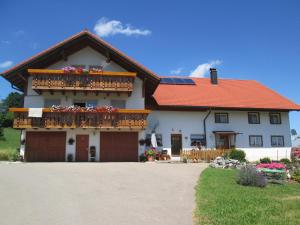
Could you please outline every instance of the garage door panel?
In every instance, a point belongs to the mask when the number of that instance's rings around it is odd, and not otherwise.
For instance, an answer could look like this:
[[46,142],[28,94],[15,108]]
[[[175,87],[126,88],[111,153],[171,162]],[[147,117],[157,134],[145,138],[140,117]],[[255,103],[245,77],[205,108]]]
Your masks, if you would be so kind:
[[25,157],[26,161],[33,162],[38,161],[42,162],[65,161],[66,132],[26,132],[26,140]]
[[137,161],[138,159],[138,133],[136,132],[101,132],[100,135],[100,161],[107,162],[130,162]]

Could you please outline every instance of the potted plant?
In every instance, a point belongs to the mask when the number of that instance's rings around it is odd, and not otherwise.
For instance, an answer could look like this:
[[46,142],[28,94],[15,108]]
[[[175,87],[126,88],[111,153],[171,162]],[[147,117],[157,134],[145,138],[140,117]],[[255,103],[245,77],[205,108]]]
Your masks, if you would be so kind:
[[148,161],[154,161],[154,159],[156,155],[156,150],[153,148],[146,150],[145,153],[146,158],[147,156]]

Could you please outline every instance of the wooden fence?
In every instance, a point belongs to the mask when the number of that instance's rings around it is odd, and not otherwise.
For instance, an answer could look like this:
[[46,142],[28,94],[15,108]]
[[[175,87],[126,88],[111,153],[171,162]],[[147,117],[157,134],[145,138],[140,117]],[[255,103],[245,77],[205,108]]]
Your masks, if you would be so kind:
[[181,150],[180,155],[180,160],[186,159],[189,161],[209,161],[213,160],[217,157],[219,156],[223,156],[226,153],[228,153],[232,150],[230,149],[221,149],[219,150]]

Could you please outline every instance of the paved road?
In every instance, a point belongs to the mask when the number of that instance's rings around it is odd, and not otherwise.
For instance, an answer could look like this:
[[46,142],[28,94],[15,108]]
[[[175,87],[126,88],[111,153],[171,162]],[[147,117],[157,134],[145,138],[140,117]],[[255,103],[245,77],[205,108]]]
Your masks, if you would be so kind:
[[0,225],[92,225],[96,224],[111,225],[154,225],[158,224],[167,225],[187,225],[192,224],[192,216],[195,205],[194,190],[199,174],[207,166],[203,164],[180,164],[158,163],[30,163],[16,163],[12,164],[0,163]]

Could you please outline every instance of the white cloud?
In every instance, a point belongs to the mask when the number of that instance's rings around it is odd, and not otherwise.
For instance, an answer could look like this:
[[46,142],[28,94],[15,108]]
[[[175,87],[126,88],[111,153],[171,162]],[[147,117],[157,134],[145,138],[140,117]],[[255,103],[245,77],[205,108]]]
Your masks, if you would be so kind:
[[100,36],[100,37],[111,36],[118,34],[123,34],[127,36],[136,35],[136,36],[140,35],[144,36],[152,34],[150,30],[143,30],[134,28],[129,24],[123,25],[122,22],[121,22],[117,20],[107,20],[109,19],[103,17],[99,20],[97,22],[94,27],[94,32],[95,30],[96,34]]
[[13,62],[8,60],[8,61],[1,62],[0,64],[0,68],[6,68],[12,66]]
[[192,71],[191,70],[190,77],[204,77],[205,75],[209,70],[211,68],[217,65],[219,65],[223,62],[220,60],[215,60],[211,61],[211,62],[198,65],[196,69]]
[[177,75],[178,75],[182,72],[183,68],[180,67],[180,68],[175,69],[170,71],[170,74]]

